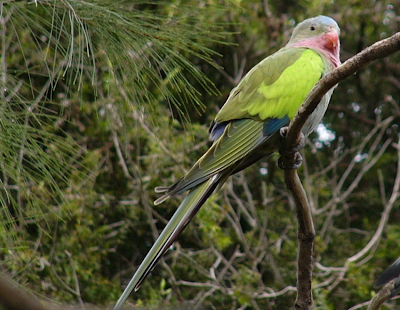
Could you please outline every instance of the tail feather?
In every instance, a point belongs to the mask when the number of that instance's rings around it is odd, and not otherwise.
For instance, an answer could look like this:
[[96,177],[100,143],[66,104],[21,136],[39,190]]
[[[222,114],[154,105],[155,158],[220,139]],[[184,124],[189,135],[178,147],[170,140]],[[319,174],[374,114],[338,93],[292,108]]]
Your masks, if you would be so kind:
[[116,304],[113,310],[119,310],[133,290],[137,291],[144,280],[152,270],[165,252],[169,249],[172,244],[205,202],[214,191],[222,177],[218,174],[212,177],[212,178],[201,184],[189,192],[160,235],[139,267]]
[[159,186],[155,188],[155,192],[157,193],[161,193],[166,192],[168,191],[170,187],[168,186]]
[[[153,202],[156,205],[160,204],[172,196],[178,193],[179,191],[176,191],[177,185],[178,187],[183,178],[180,178],[180,179],[170,186],[159,186],[155,188],[155,192],[158,193],[164,193],[164,195],[163,195]],[[186,191],[184,190],[180,189],[182,190],[181,191]]]
[[160,187],[156,187],[155,190],[156,193],[166,193],[154,201],[154,205],[158,205],[160,204],[170,197],[169,191],[170,187],[162,186],[158,186]]

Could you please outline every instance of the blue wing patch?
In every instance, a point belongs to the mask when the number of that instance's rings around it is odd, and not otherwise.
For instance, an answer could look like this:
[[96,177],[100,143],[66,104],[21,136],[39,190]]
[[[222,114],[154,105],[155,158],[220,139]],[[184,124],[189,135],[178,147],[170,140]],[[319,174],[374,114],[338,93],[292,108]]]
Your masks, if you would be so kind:
[[228,123],[229,122],[224,122],[220,123],[216,122],[213,122],[210,127],[209,132],[209,136],[210,140],[214,142],[219,139],[222,135]]
[[[279,130],[282,127],[288,124],[289,124],[289,120],[288,116],[286,116],[282,118],[272,118],[270,119],[264,124],[263,129],[263,135],[265,136],[269,136],[273,134]],[[226,127],[229,122],[223,122],[221,123],[213,122],[210,127],[210,139],[214,142],[219,139],[222,135]],[[239,120],[235,122],[240,122],[240,120]]]
[[264,124],[263,128],[263,132],[264,136],[269,136],[273,134],[279,130],[279,129],[288,124],[289,124],[289,117],[287,116],[284,117],[279,119],[278,118],[274,118],[270,119]]

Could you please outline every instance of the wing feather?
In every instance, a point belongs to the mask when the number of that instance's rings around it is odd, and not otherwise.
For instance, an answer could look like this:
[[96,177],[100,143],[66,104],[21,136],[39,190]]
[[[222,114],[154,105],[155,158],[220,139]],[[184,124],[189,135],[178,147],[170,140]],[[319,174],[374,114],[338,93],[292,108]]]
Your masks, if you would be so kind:
[[[324,61],[316,51],[305,48],[285,48],[265,59],[251,70],[231,93],[227,101],[216,117],[210,132],[214,142],[210,148],[194,165],[184,177],[179,180],[169,188],[157,188],[158,192],[165,191],[164,195],[155,201],[160,203],[172,195],[178,194],[190,189],[204,182],[215,174],[220,173],[221,178],[225,178],[276,150],[279,146],[273,143],[268,143],[268,139],[273,135],[293,117],[309,92],[323,74],[325,69]],[[218,123],[224,123],[220,127]],[[254,158],[250,158],[255,153]]]
[[282,118],[287,116],[291,119],[296,113],[298,108],[312,88],[318,81],[324,73],[326,68],[324,60],[319,53],[311,49],[303,48],[284,48],[265,59],[253,68],[232,91],[226,102],[217,115],[215,119],[216,124],[237,119],[249,118],[264,121],[270,118]]

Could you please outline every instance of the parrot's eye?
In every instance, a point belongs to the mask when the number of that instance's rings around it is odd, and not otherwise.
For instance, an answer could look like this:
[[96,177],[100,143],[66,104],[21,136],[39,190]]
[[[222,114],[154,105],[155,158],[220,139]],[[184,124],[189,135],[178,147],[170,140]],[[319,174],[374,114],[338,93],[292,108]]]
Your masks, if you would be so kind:
[[313,24],[310,28],[311,31],[314,31],[316,29],[314,25]]

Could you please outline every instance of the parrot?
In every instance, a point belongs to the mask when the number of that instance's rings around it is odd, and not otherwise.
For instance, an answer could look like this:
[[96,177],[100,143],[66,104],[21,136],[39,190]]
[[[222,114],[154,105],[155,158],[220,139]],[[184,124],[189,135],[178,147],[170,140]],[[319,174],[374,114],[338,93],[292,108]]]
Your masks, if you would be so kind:
[[396,261],[379,276],[374,285],[375,288],[381,287],[389,282],[394,279],[397,278],[394,284],[390,297],[393,298],[400,290],[400,256]]
[[[155,192],[164,194],[154,202],[156,206],[173,196],[188,192],[139,267],[115,306],[114,310],[120,309],[132,290],[137,291],[144,280],[212,193],[220,189],[229,176],[238,172],[279,150],[282,145],[281,129],[286,128],[315,84],[323,77],[341,64],[339,56],[340,46],[340,28],[334,19],[321,15],[301,21],[294,29],[290,39],[285,46],[253,67],[230,93],[226,101],[210,125],[209,134],[212,144],[186,174],[170,187],[156,187]],[[302,132],[306,138],[316,128],[325,113],[333,91],[334,86],[324,96],[303,127]]]

